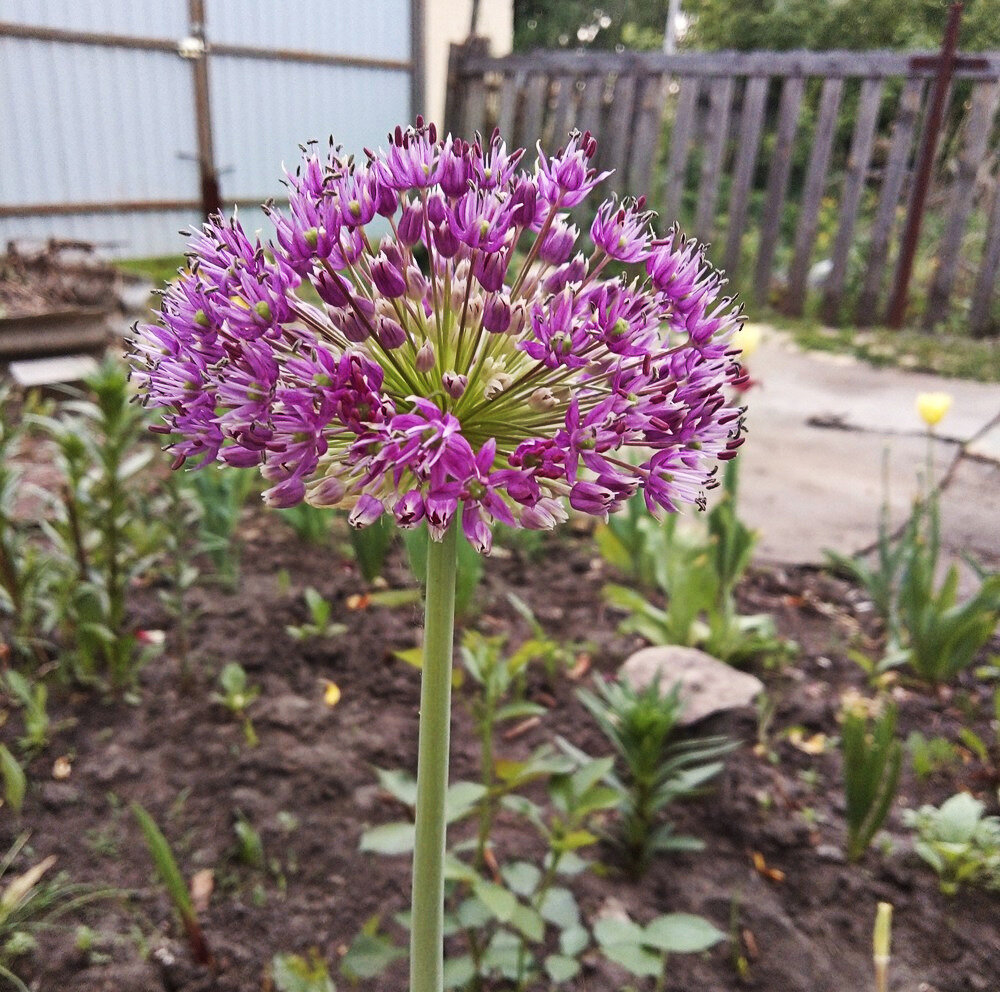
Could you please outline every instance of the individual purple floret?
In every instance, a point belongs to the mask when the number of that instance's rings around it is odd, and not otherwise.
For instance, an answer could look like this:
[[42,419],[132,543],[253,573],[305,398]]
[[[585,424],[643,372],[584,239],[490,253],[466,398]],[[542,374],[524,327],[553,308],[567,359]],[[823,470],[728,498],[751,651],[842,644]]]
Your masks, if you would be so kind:
[[591,165],[597,146],[591,134],[572,134],[567,147],[524,171],[522,148],[509,153],[497,132],[487,144],[438,135],[420,121],[389,136],[388,150],[368,153],[360,164],[333,147],[324,158],[309,147],[289,183],[288,210],[266,207],[277,229],[273,244],[250,239],[236,219],[215,218],[191,238],[188,265],[164,295],[161,324],[138,326],[130,356],[145,404],[161,409],[176,461],[258,468],[270,484],[263,497],[277,507],[301,502],[346,508],[354,526],[366,526],[389,512],[403,528],[425,521],[439,537],[457,515],[467,537],[482,552],[490,551],[492,524],[547,529],[566,518],[565,505],[604,518],[639,491],[652,512],[674,511],[683,503],[703,504],[719,461],[733,457],[742,441],[742,412],[729,398],[742,375],[730,338],[743,318],[700,246],[674,230],[657,240],[643,201],[609,199],[597,207],[588,250],[568,215],[606,176]]

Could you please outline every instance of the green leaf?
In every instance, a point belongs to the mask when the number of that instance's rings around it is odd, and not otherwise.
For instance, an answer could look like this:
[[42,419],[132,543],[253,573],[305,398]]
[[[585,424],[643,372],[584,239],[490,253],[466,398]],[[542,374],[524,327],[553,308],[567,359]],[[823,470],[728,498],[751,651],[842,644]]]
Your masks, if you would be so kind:
[[539,944],[544,938],[545,926],[544,921],[537,911],[530,907],[522,904],[518,904],[510,917],[510,923],[528,939]]
[[187,885],[174,858],[168,842],[150,815],[140,804],[133,802],[131,806],[133,814],[138,822],[157,871],[175,908],[184,921],[195,921],[197,918]]
[[559,945],[563,955],[575,957],[582,953],[590,943],[590,937],[586,929],[582,925],[566,929],[560,934]]
[[374,606],[397,607],[419,602],[422,595],[421,590],[417,588],[406,588],[402,589],[395,589],[375,590],[368,594],[368,603]]
[[649,923],[645,929],[644,943],[665,952],[674,953],[696,953],[706,950],[725,939],[725,935],[707,920],[699,916],[685,913],[674,913],[658,917]]
[[386,770],[375,768],[376,775],[382,788],[399,801],[412,809],[416,805],[417,787],[416,779],[405,770]]
[[457,912],[458,921],[465,929],[481,929],[494,918],[493,912],[479,899],[473,896],[466,899],[459,905]]
[[564,850],[570,851],[596,843],[600,838],[586,830],[576,830],[568,833],[559,840],[560,847]]
[[512,719],[526,718],[543,715],[548,711],[541,705],[529,702],[519,702],[506,705],[497,710],[494,721],[499,722]]
[[518,905],[517,899],[509,890],[498,884],[480,879],[474,886],[475,893],[478,898],[492,913],[501,922],[509,922]]
[[508,979],[513,980],[517,978],[519,971],[523,966],[521,940],[514,934],[500,929],[493,936],[483,957],[483,965],[485,969],[499,971],[502,976]]
[[5,745],[0,744],[0,773],[3,777],[5,799],[9,806],[17,813],[21,812],[25,795],[27,780],[21,765]]
[[363,833],[360,844],[360,850],[386,855],[399,855],[412,852],[415,841],[415,825],[408,822],[394,822],[375,827]]
[[569,889],[561,887],[549,888],[539,908],[542,918],[563,930],[578,928],[580,923],[580,915],[578,906],[575,898]]
[[346,976],[353,981],[378,977],[395,961],[406,956],[407,951],[396,946],[386,936],[362,931],[354,940],[341,962],[341,969]]
[[461,819],[474,810],[480,799],[486,794],[487,790],[482,784],[468,781],[458,781],[448,787],[445,801],[446,821],[451,823]]
[[652,953],[643,946],[645,936],[643,928],[631,921],[612,918],[606,918],[597,921],[594,927],[594,935],[604,955],[610,960],[620,965],[637,977],[654,977],[659,976],[664,966],[661,956]]
[[575,958],[553,954],[546,957],[544,963],[545,969],[551,981],[558,984],[574,978],[580,971],[580,964]]
[[471,956],[466,955],[458,958],[452,958],[444,960],[443,979],[443,985],[445,989],[459,988],[468,985],[476,975],[474,962]]
[[529,862],[519,861],[504,866],[501,871],[504,881],[511,891],[523,897],[527,897],[534,893],[541,878],[541,870]]
[[272,978],[276,992],[335,992],[335,987],[329,976],[325,962],[313,953],[311,962],[297,954],[274,954],[271,964]]

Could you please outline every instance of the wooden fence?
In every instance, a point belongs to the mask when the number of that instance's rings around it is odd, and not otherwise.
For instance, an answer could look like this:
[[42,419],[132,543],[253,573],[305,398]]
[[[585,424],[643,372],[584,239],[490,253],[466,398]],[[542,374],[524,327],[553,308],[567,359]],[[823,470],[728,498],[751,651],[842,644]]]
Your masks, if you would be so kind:
[[[701,240],[713,243],[712,257],[726,269],[735,285],[757,301],[771,301],[792,315],[816,309],[828,323],[879,324],[896,278],[899,230],[907,205],[936,63],[935,56],[884,52],[702,53],[570,53],[557,50],[492,58],[475,41],[452,49],[446,125],[457,133],[487,132],[495,125],[516,145],[559,147],[571,127],[599,136],[599,166],[616,170],[609,182],[616,192],[645,192],[667,222],[677,218]],[[999,333],[1000,212],[997,109],[1000,104],[1000,51],[961,61],[949,84],[948,103],[913,288],[910,320],[930,329],[947,319],[980,334]]]

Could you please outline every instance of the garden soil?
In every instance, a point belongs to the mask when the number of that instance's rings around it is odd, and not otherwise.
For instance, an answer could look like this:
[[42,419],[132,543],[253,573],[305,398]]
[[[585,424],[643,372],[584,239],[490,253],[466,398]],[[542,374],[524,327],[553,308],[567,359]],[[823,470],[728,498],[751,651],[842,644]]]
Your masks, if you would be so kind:
[[[243,523],[242,579],[235,593],[209,586],[194,593],[193,683],[184,686],[170,629],[162,656],[145,667],[135,699],[115,701],[76,692],[53,693],[53,743],[28,766],[30,787],[21,819],[5,811],[0,826],[3,849],[27,826],[33,833],[21,868],[52,854],[73,881],[112,887],[116,894],[87,906],[39,937],[39,949],[18,963],[31,988],[46,992],[261,992],[274,989],[268,966],[274,953],[319,951],[342,990],[339,960],[366,921],[379,916],[386,930],[405,940],[392,915],[408,907],[409,861],[359,852],[362,831],[407,814],[376,782],[374,768],[415,770],[419,673],[392,655],[418,642],[418,608],[365,607],[365,585],[339,545],[310,546],[300,542],[277,516],[253,509]],[[996,811],[997,752],[986,762],[964,749],[957,764],[919,783],[907,767],[883,840],[855,867],[842,861],[845,832],[836,715],[844,692],[866,692],[864,675],[845,653],[877,636],[870,606],[855,589],[812,568],[755,570],[739,591],[744,611],[773,613],[781,632],[802,646],[799,663],[782,668],[755,667],[775,705],[770,722],[748,712],[713,718],[692,733],[728,733],[740,742],[713,788],[669,812],[678,830],[703,839],[704,852],[660,857],[638,882],[627,878],[610,847],[595,847],[602,868],[572,881],[587,919],[614,906],[641,922],[666,912],[703,913],[730,938],[707,953],[670,959],[666,987],[673,992],[852,992],[872,988],[871,931],[878,900],[895,905],[891,988],[897,992],[995,992],[1000,986],[998,897],[975,889],[944,897],[932,872],[914,856],[899,810],[969,789]],[[604,607],[600,587],[614,576],[596,555],[589,536],[568,531],[547,537],[536,556],[501,548],[488,563],[473,622],[486,633],[507,633],[513,645],[529,633],[505,595],[513,589],[529,604],[551,637],[584,645],[572,671],[550,678],[540,669],[529,674],[529,696],[548,709],[540,722],[496,743],[501,757],[519,758],[559,733],[595,756],[609,749],[574,694],[597,671],[611,676],[639,642],[615,633],[619,617]],[[201,918],[215,962],[210,969],[193,964],[128,806],[140,801],[162,826],[187,877],[211,869],[213,890]],[[962,725],[994,741],[988,719],[993,688],[965,675],[946,693],[897,682],[901,732],[956,737]],[[238,661],[264,692],[249,710],[260,744],[248,746],[241,723],[210,698],[217,672],[228,661]],[[329,599],[346,635],[300,644],[285,634],[286,625],[305,621],[302,591],[311,585]],[[478,756],[471,731],[467,685],[455,697],[452,778],[474,778]],[[493,839],[498,863],[542,854],[530,828],[502,816]],[[579,992],[615,989],[636,983],[591,952],[574,987]],[[254,868],[238,859],[234,825],[243,816],[262,836],[266,864]],[[169,628],[155,587],[136,591],[137,624],[147,630]],[[397,990],[407,987],[404,962],[363,988]],[[391,587],[412,583],[398,555],[386,574]],[[0,733],[10,747],[21,727],[15,710]],[[342,691],[336,706],[324,702],[328,679]],[[52,776],[61,755],[71,763],[69,777]],[[456,840],[473,828],[462,823],[451,830]]]

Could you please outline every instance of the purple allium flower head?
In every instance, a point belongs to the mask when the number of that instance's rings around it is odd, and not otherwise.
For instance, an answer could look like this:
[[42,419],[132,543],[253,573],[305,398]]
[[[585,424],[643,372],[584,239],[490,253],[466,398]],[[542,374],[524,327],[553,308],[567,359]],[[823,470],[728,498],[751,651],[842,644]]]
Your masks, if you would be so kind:
[[573,134],[563,151],[539,158],[531,172],[520,168],[524,150],[508,150],[496,131],[488,142],[439,137],[419,120],[415,128],[396,128],[385,150],[369,151],[360,165],[335,147],[324,157],[306,145],[302,164],[287,177],[289,208],[266,207],[277,232],[271,244],[249,237],[237,221],[215,218],[191,238],[189,262],[165,294],[160,324],[137,327],[130,356],[144,403],[160,410],[176,461],[258,468],[270,484],[264,500],[283,507],[302,501],[348,509],[353,526],[366,526],[388,512],[405,528],[425,521],[436,538],[456,519],[478,550],[489,551],[493,523],[537,529],[554,527],[573,509],[605,517],[640,490],[652,512],[673,511],[685,503],[702,504],[719,462],[733,457],[742,442],[742,412],[728,397],[742,374],[730,339],[743,318],[700,246],[675,230],[655,241],[642,200],[609,200],[598,207],[587,250],[566,215],[606,178],[591,165],[597,146],[591,135]]

